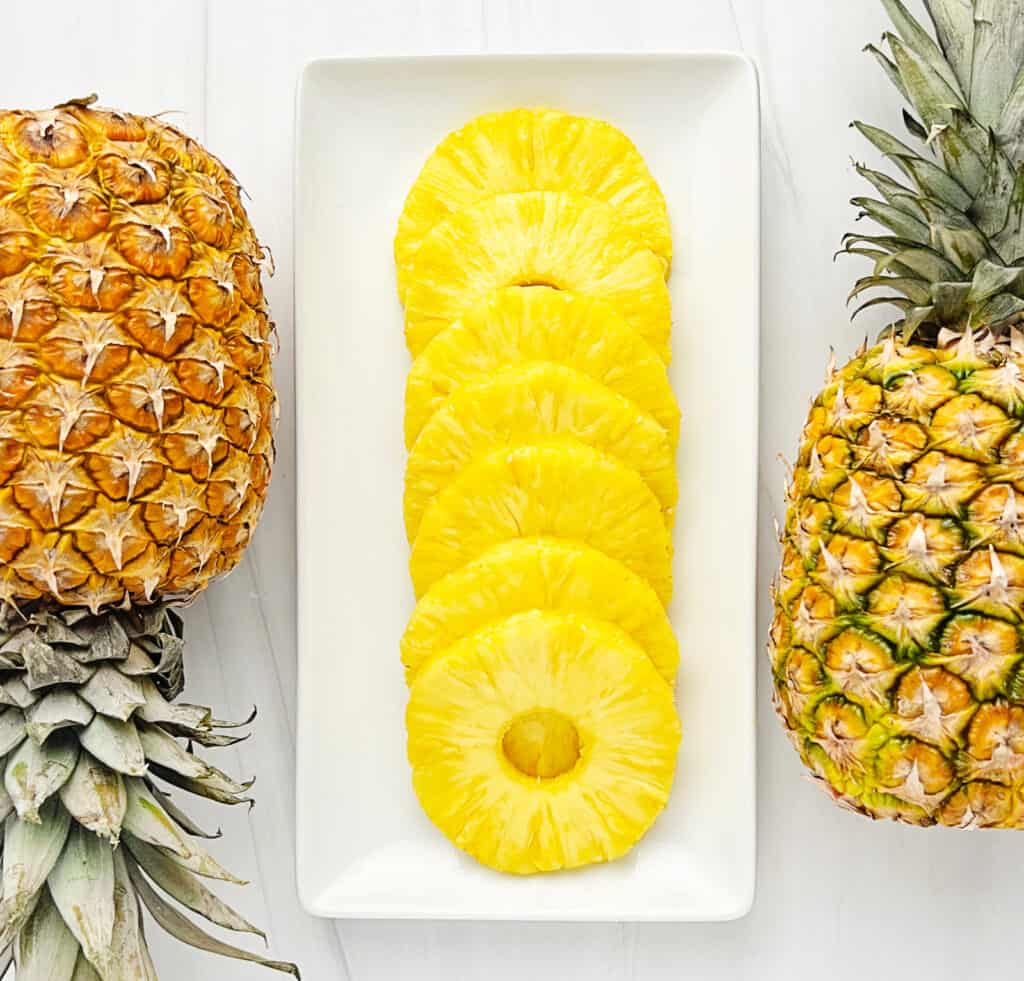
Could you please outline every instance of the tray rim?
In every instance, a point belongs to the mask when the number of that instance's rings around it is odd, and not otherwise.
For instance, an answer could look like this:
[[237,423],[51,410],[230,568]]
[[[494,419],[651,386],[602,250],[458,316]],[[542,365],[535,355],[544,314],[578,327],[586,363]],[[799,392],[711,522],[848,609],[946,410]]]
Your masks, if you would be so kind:
[[[757,296],[750,348],[753,361],[752,437],[751,448],[756,462],[759,457],[760,431],[760,354],[762,319],[762,186],[763,174],[761,86],[756,61],[746,52],[723,48],[632,50],[611,48],[590,50],[424,52],[407,54],[388,52],[352,55],[320,55],[304,61],[295,84],[292,177],[292,230],[293,284],[292,297],[295,403],[295,462],[296,502],[301,500],[303,445],[302,437],[303,399],[302,329],[300,325],[300,242],[302,233],[299,203],[303,168],[303,111],[314,75],[333,67],[447,65],[486,62],[520,64],[534,62],[687,62],[702,61],[731,63],[747,74],[751,88],[753,133],[750,157],[753,169],[753,212],[750,229],[755,242],[751,282]],[[325,901],[326,892],[311,890],[304,878],[300,842],[303,823],[302,768],[305,691],[308,682],[303,665],[302,565],[296,567],[296,664],[297,686],[295,746],[295,865],[297,892],[301,907],[312,916],[336,919],[369,919],[534,922],[649,922],[653,923],[726,922],[743,918],[751,912],[757,893],[759,812],[757,719],[758,715],[757,679],[760,660],[757,639],[758,579],[756,569],[759,528],[758,501],[760,483],[757,466],[749,499],[754,537],[750,555],[755,564],[754,595],[749,599],[754,642],[750,655],[752,670],[746,684],[753,689],[752,710],[747,729],[751,752],[751,819],[749,823],[751,871],[746,891],[733,904],[699,915],[682,915],[673,907],[649,907],[617,910],[615,914],[583,908],[510,913],[488,908],[468,912],[454,906],[423,911],[414,904],[361,902],[345,908]],[[301,547],[301,507],[297,504],[294,516],[297,548]]]

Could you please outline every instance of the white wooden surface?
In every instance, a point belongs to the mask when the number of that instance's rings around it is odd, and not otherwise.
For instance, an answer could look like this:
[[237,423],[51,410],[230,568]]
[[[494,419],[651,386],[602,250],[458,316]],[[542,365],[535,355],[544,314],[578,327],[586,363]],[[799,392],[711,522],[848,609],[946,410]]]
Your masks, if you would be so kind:
[[[350,977],[362,981],[510,981],[516,979],[773,981],[822,973],[834,981],[866,977],[976,980],[1019,964],[1020,871],[1024,864],[1024,835],[942,833],[871,824],[834,808],[808,783],[769,709],[766,671],[760,676],[758,897],[751,916],[731,924],[614,926],[318,921],[303,914],[296,901],[293,870],[294,582],[294,461],[292,440],[291,171],[295,79],[304,60],[318,55],[471,51],[743,49],[755,58],[761,72],[764,149],[761,436],[761,622],[767,623],[766,587],[776,559],[770,520],[780,507],[782,470],[776,455],[792,452],[808,399],[820,381],[829,345],[846,354],[868,326],[849,327],[842,301],[857,269],[852,261],[829,261],[853,214],[845,199],[860,190],[849,159],[867,152],[845,123],[854,117],[897,125],[897,99],[860,47],[886,26],[876,0],[271,0],[262,4],[238,0],[53,0],[5,5],[0,104],[39,107],[98,90],[104,103],[146,113],[173,111],[179,123],[225,159],[251,193],[250,216],[278,260],[269,295],[282,340],[277,376],[283,402],[280,454],[269,506],[247,562],[188,612],[190,694],[236,716],[256,702],[262,711],[252,740],[224,753],[226,768],[258,776],[258,806],[251,814],[210,811],[201,815],[226,830],[216,854],[254,883],[230,894],[242,912],[269,929],[274,954],[295,958],[311,981]],[[238,979],[260,977],[258,968],[207,959],[155,936],[156,959],[164,979]],[[727,398],[728,364],[707,366],[719,375]]]

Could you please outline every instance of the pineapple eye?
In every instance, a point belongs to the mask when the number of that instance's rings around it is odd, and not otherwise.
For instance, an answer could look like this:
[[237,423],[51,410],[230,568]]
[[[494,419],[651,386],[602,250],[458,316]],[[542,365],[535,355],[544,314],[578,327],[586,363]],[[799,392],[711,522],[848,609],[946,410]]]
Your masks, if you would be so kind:
[[519,717],[506,729],[501,742],[502,750],[507,760],[520,772],[529,778],[550,779],[567,773],[575,767],[581,756],[579,733],[572,721],[564,715],[554,710],[542,709]]

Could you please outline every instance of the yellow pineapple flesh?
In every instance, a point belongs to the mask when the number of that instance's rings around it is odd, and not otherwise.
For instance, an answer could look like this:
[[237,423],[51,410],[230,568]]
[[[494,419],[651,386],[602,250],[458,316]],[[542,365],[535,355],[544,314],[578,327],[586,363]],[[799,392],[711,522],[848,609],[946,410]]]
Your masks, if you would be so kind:
[[661,262],[651,250],[633,238],[610,205],[578,193],[534,191],[493,197],[453,214],[432,228],[410,259],[398,267],[406,314],[406,340],[412,354],[417,357],[434,335],[459,318],[492,291],[509,286],[545,285],[603,299],[667,361],[669,357],[670,303]]
[[456,393],[433,416],[421,432],[409,453],[405,483],[404,506],[407,535],[413,541],[423,514],[433,499],[475,458],[497,448],[515,446],[559,436],[572,437],[613,456],[637,472],[657,496],[667,524],[671,526],[678,490],[674,464],[674,450],[666,433],[654,419],[641,413],[633,403],[571,368],[551,363],[533,363],[506,367]]
[[663,607],[650,585],[622,563],[584,544],[549,538],[525,538],[496,545],[471,562],[434,583],[417,604],[401,641],[402,660],[410,683],[425,662],[444,653],[453,644],[472,633],[513,614],[533,609],[575,612],[610,622],[628,634],[648,655],[660,674],[670,683],[674,682],[679,659],[677,641]]
[[665,199],[632,141],[606,121],[567,114],[554,109],[519,109],[482,115],[447,136],[429,157],[408,196],[399,220],[395,243],[395,258],[400,267],[407,263],[431,228],[448,216],[498,194],[540,190],[551,191],[574,190],[613,205],[632,235],[658,255],[667,272],[673,250]]
[[678,439],[680,413],[670,387],[665,366],[649,344],[604,301],[542,286],[504,288],[487,295],[461,318],[437,334],[414,361],[407,380],[405,399],[405,440],[409,449],[428,420],[451,394],[507,365],[534,362],[552,362],[572,367],[628,399],[664,427],[674,447]]
[[666,605],[672,592],[672,544],[657,498],[637,473],[610,456],[572,439],[494,451],[470,465],[440,493],[424,514],[410,557],[410,571],[417,597],[421,597],[434,582],[475,558],[494,545],[517,538],[548,536],[586,543],[620,561],[648,581]]
[[528,874],[613,860],[629,850],[663,810],[671,788],[680,733],[671,690],[642,649],[623,631],[607,623],[574,613],[533,610],[510,617],[463,639],[421,669],[412,686],[407,712],[408,748],[415,792],[429,817],[453,843],[487,866],[515,874]]

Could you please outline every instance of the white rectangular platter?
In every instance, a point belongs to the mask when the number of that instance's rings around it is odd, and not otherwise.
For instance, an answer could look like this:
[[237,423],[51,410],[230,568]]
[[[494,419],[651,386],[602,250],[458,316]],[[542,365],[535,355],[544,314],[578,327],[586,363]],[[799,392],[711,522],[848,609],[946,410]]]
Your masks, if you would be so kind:
[[[752,64],[734,53],[651,55],[480,56],[316,61],[305,68],[299,90],[295,228],[298,529],[299,695],[297,770],[297,857],[300,895],[308,911],[323,916],[588,920],[722,920],[741,916],[751,908],[755,875],[755,575],[759,297],[759,136],[757,82]],[[478,113],[523,105],[545,105],[605,119],[621,127],[638,145],[667,196],[677,256],[670,282],[675,322],[671,379],[684,413],[678,463],[681,485],[675,536],[676,594],[670,610],[682,651],[678,698],[684,733],[673,799],[645,840],[618,863],[554,875],[514,878],[485,869],[452,847],[423,815],[412,792],[405,755],[405,687],[397,646],[413,603],[402,520],[404,380],[409,366],[394,281],[392,237],[405,194],[435,143]]]

